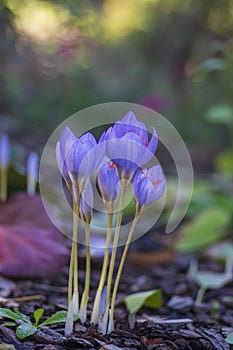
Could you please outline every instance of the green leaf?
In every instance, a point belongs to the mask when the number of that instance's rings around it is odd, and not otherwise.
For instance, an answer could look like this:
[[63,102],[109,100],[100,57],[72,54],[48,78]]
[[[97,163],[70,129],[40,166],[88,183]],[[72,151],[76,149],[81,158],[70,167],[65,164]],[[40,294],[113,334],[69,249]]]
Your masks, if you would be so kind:
[[26,338],[27,337],[36,333],[37,332],[37,328],[31,324],[26,323],[22,323],[22,324],[18,326],[16,330],[16,334],[17,338],[21,340]]
[[229,259],[233,259],[233,243],[229,242],[231,241],[225,241],[227,242],[222,242],[215,245],[209,248],[208,248],[206,252],[209,257],[217,259],[222,259],[224,260]]
[[124,303],[125,302],[127,310],[131,313],[135,313],[143,306],[147,306],[153,308],[157,308],[161,306],[162,304],[162,298],[161,291],[157,289],[154,290],[141,292],[132,294],[123,299]]
[[17,321],[15,320],[19,320],[19,314],[8,309],[2,308],[0,308],[0,317],[8,318]]
[[41,318],[44,313],[44,309],[42,308],[38,308],[40,309],[35,310],[34,315],[35,322],[35,326],[37,327],[39,322]]
[[32,324],[31,323],[30,317],[22,313],[20,313],[19,309],[16,307],[13,308],[14,312],[18,315],[18,320],[22,320],[24,322]]
[[198,285],[204,289],[217,289],[222,287],[226,284],[230,282],[232,279],[232,263],[230,259],[229,263],[229,267],[226,267],[224,273],[216,273],[208,271],[200,271],[198,270],[197,261],[195,260],[191,262],[191,263],[189,271],[190,276]]
[[[66,321],[67,315],[67,311],[58,311],[46,320],[39,325],[39,327],[41,327],[47,325],[55,324],[60,323],[65,323]],[[78,316],[74,316],[74,317],[75,322],[78,318]]]
[[183,234],[181,238],[176,242],[176,248],[181,251],[188,252],[193,252],[197,251],[222,238],[225,233],[224,231],[230,223],[231,219],[231,213],[227,211],[222,208],[215,206],[217,207],[207,208],[205,209],[190,222],[184,225],[183,230]]
[[225,339],[227,343],[232,344],[233,344],[233,332],[229,333],[226,339]]
[[233,123],[233,110],[231,106],[222,104],[220,104],[218,105],[213,106],[207,111],[206,116],[207,120],[211,121],[213,123],[224,124],[228,124]]
[[16,326],[16,323],[14,322],[6,322],[0,325],[7,327]]

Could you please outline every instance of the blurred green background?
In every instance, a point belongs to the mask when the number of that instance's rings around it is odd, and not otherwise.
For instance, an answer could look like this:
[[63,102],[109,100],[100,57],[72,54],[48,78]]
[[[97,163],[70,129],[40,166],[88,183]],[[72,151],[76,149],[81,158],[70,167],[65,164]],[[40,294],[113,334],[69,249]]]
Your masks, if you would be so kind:
[[71,114],[85,107],[102,102],[121,101],[140,103],[155,109],[165,115],[177,128],[186,142],[203,150],[209,156],[217,150],[227,147],[231,144],[233,135],[233,101],[233,44],[232,40],[233,26],[233,4],[231,0],[194,0],[190,1],[172,0],[87,0],[47,1],[25,0],[2,0],[0,7],[0,51],[1,78],[0,85],[1,100],[0,107],[1,130],[29,146],[36,147],[46,140],[55,126]]
[[[216,231],[229,235],[229,228],[232,223],[233,171],[233,2],[229,0],[72,0],[63,1],[2,0],[0,4],[0,95],[0,131],[8,134],[13,142],[20,144],[28,151],[40,151],[52,131],[59,123],[78,110],[101,102],[121,101],[139,103],[154,109],[161,113],[170,120],[180,133],[189,148],[197,176],[195,183],[193,200],[190,207],[188,217],[203,221],[198,215],[207,213],[202,228],[204,235],[206,231],[206,222],[216,221]],[[223,228],[216,217],[216,211],[225,216]],[[214,212],[208,212],[211,206]]]

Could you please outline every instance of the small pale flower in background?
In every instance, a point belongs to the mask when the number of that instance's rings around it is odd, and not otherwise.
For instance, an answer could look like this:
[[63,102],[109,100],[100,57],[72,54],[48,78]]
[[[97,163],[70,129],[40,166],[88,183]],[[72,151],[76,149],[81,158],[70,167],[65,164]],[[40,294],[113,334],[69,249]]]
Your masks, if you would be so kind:
[[1,138],[0,145],[0,201],[5,201],[7,198],[7,173],[10,161],[10,144],[9,139],[7,135],[3,134]]
[[35,194],[37,181],[38,181],[38,155],[35,153],[33,152],[29,154],[27,165],[27,193],[31,196],[33,196]]

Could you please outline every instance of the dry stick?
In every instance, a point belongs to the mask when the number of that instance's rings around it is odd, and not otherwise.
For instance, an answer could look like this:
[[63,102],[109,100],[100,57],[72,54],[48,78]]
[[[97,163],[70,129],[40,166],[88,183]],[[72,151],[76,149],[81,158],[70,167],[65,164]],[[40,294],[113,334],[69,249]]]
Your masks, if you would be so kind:
[[7,167],[6,169],[5,167],[0,169],[1,177],[0,194],[0,201],[3,202],[6,200],[7,196]]
[[85,223],[85,229],[86,249],[86,266],[85,285],[84,290],[82,298],[80,310],[79,314],[80,318],[83,323],[86,321],[86,310],[89,296],[90,282],[91,261],[90,248],[90,224],[86,222]]
[[105,282],[107,271],[109,259],[110,250],[111,238],[112,228],[113,214],[112,210],[109,210],[108,215],[108,227],[106,237],[106,245],[104,258],[102,268],[101,275],[99,283],[94,302],[92,315],[91,318],[91,323],[97,324],[98,323],[99,315],[99,310],[100,302]]
[[116,297],[120,280],[122,272],[126,258],[129,246],[131,242],[137,223],[139,216],[138,210],[137,210],[128,236],[124,250],[122,256],[120,264],[118,270],[116,278],[112,295],[111,305],[110,312],[110,318],[109,325],[110,329],[108,329],[108,332],[111,332],[113,327],[114,310],[115,306]]
[[113,275],[115,262],[116,258],[117,247],[119,239],[120,229],[123,213],[123,209],[125,196],[127,185],[128,184],[122,184],[122,191],[120,197],[119,209],[117,218],[115,231],[114,235],[114,239],[111,257],[109,269],[107,284],[107,289],[105,307],[105,313],[109,306],[110,300],[111,288]]

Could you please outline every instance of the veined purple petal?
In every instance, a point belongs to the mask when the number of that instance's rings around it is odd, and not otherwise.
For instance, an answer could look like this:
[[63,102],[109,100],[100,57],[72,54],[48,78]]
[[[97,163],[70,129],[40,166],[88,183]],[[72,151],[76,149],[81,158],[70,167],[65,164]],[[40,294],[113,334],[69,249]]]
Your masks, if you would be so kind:
[[117,138],[120,138],[128,134],[133,133],[137,134],[139,137],[139,141],[147,147],[148,145],[148,132],[146,128],[144,123],[142,121],[138,121],[136,117],[133,112],[128,112],[121,120],[115,123],[114,127],[115,133]]
[[58,167],[60,172],[67,184],[69,188],[72,188],[71,179],[69,177],[66,165],[62,158],[61,154],[60,143],[58,140],[56,147],[56,158]]
[[157,201],[163,194],[166,188],[166,182],[165,178],[155,185],[153,185],[153,191],[151,188],[151,191],[149,193],[148,201],[147,203],[148,205],[152,203],[153,202]]
[[139,210],[141,210],[147,203],[149,193],[148,186],[148,178],[144,177],[140,179],[140,180],[132,182],[132,187],[133,191],[138,207]]
[[158,143],[158,136],[154,128],[149,142],[148,139],[148,132],[144,123],[138,120],[133,112],[130,111],[119,121],[115,123],[115,125],[107,130],[106,134],[107,146],[106,146],[109,157],[116,163],[119,175],[122,178],[126,178],[131,179],[137,167],[141,167],[152,159],[156,150]]
[[152,132],[151,138],[149,143],[148,148],[153,154],[155,154],[158,144],[158,135],[155,129],[153,128],[152,127],[153,131],[153,134]]
[[140,209],[147,205],[151,204],[153,202],[157,201],[163,194],[165,190],[166,186],[166,180],[160,166],[156,165],[147,171],[146,169],[140,170],[137,171],[132,181],[133,191],[137,202]]
[[77,139],[73,133],[70,129],[69,127],[65,127],[65,128],[61,135],[60,140],[60,146],[61,156],[64,161],[67,152],[72,145],[75,141]]
[[158,165],[157,165],[148,170],[148,177],[152,186],[150,189],[149,193],[148,204],[158,200],[163,194],[165,190],[166,186],[166,180],[161,167]]
[[107,132],[105,130],[101,135],[99,140],[98,143],[98,144],[102,143],[106,141]]
[[96,139],[95,138],[92,133],[88,132],[87,133],[80,137],[79,140],[80,142],[87,151],[91,149],[92,148],[97,145]]
[[101,194],[103,198],[106,202],[111,202],[116,200],[119,194],[120,186],[119,178],[117,172],[117,170],[114,162],[110,161],[102,165],[99,170],[98,175],[98,183]]
[[121,122],[124,123],[130,124],[133,125],[137,123],[138,121],[135,115],[132,111],[129,111],[123,118],[122,116]]

